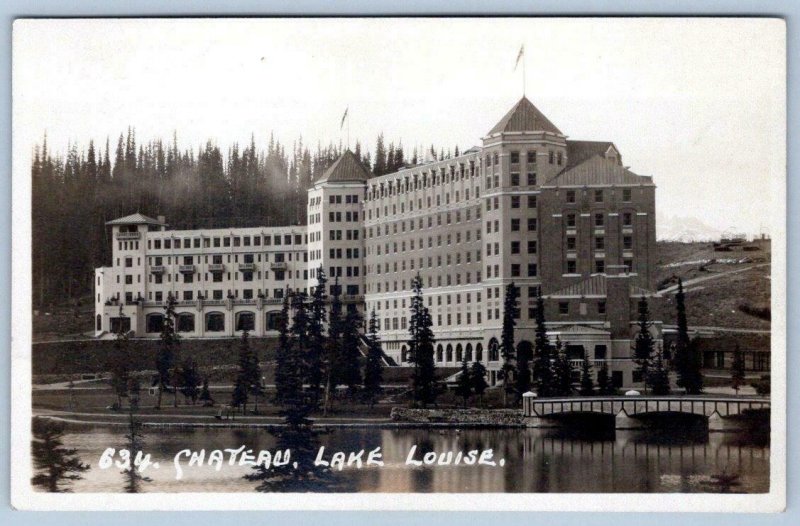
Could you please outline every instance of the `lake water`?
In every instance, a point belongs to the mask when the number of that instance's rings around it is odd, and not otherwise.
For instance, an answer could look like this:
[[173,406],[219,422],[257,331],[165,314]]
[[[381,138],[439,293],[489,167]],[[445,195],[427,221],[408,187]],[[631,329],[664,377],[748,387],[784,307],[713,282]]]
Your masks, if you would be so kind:
[[[380,445],[385,463],[383,467],[346,468],[323,480],[323,491],[394,492],[707,492],[727,491],[755,493],[769,491],[769,435],[757,436],[730,433],[629,431],[580,432],[562,429],[469,429],[458,432],[454,429],[434,430],[418,429],[340,428],[318,436],[313,444],[306,444],[315,457],[319,446],[325,446],[325,452],[371,450]],[[145,450],[160,467],[150,467],[143,474],[153,480],[142,484],[142,492],[253,492],[259,483],[243,478],[254,471],[252,467],[226,464],[218,471],[211,467],[183,467],[183,479],[177,480],[172,458],[182,449],[207,450],[246,447],[255,451],[276,449],[276,437],[267,430],[218,428],[174,429],[144,428]],[[124,447],[126,427],[74,426],[67,429],[64,445],[77,448],[77,454],[93,467],[70,487],[76,492],[99,492],[122,491],[125,480],[118,468],[100,469],[97,462],[106,447]],[[424,452],[493,449],[494,461],[504,460],[504,466],[460,465],[414,467],[406,465],[407,454],[415,444],[420,459]],[[278,482],[276,490],[289,489]],[[717,475],[724,475],[722,483]]]

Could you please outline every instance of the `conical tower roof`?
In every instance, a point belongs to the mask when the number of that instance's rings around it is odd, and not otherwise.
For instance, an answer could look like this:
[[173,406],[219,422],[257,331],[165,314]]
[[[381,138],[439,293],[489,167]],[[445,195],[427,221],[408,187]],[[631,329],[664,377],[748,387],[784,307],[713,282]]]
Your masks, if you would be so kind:
[[338,182],[365,182],[374,175],[363,165],[353,153],[348,149],[335,161],[315,183]]
[[497,133],[514,132],[524,132],[543,131],[563,135],[559,129],[525,97],[523,96],[519,102],[492,128],[488,135],[492,135]]

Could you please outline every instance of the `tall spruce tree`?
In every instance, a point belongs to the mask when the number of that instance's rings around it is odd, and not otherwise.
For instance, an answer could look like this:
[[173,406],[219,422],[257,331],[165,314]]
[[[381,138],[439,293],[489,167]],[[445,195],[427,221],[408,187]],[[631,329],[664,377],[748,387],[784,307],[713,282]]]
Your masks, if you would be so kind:
[[472,391],[479,397],[479,403],[482,408],[483,406],[483,394],[489,386],[486,380],[486,368],[478,361],[474,361],[470,369],[470,379]]
[[324,269],[321,264],[316,271],[317,284],[312,291],[308,317],[308,354],[307,359],[308,381],[313,397],[318,401],[322,384],[330,369],[330,364],[327,345],[327,340],[324,333],[324,328],[327,321],[327,301],[328,297],[326,291],[328,281]]
[[174,322],[176,301],[172,294],[169,293],[164,307],[165,311],[160,339],[160,344],[156,359],[157,382],[159,387],[156,408],[161,409],[163,392],[167,389],[169,384],[172,383],[171,389],[174,391],[174,406],[177,407],[178,367],[178,352],[179,338],[175,330]]
[[677,337],[674,348],[674,365],[677,375],[677,385],[685,389],[687,394],[699,394],[702,390],[703,382],[701,370],[701,361],[696,347],[689,337],[685,301],[685,296],[681,279],[679,279],[676,297]]
[[326,339],[325,364],[326,375],[325,378],[325,390],[324,411],[327,412],[331,401],[331,392],[341,383],[344,376],[342,359],[343,349],[343,344],[342,337],[344,330],[344,321],[342,317],[342,311],[341,292],[337,276],[334,281],[332,288],[329,319],[327,341]]
[[460,372],[455,390],[455,394],[463,398],[463,407],[466,409],[469,397],[473,394],[473,386],[469,366],[465,355],[462,360]]
[[652,395],[663,396],[670,394],[670,383],[668,370],[663,358],[663,351],[660,346],[655,352],[648,368],[648,383],[652,390]]
[[422,277],[418,274],[412,281],[413,295],[411,299],[409,328],[410,338],[408,343],[409,347],[409,362],[413,364],[412,389],[414,400],[424,407],[434,402],[438,394],[438,387],[436,383],[434,353],[435,338],[432,329],[433,322],[428,308],[424,305],[422,287]]
[[559,338],[556,342],[554,355],[553,372],[554,394],[557,396],[571,396],[573,389],[573,379],[575,370],[567,354],[566,347]]
[[368,348],[364,373],[363,393],[372,408],[382,390],[383,374],[383,351],[379,335],[379,320],[374,309],[370,313],[367,336]]
[[308,307],[305,293],[301,291],[295,291],[292,295],[292,309],[294,313],[290,334],[291,334],[292,344],[288,346],[288,351],[284,357],[284,367],[287,374],[283,380],[280,415],[284,417],[286,424],[292,428],[304,427],[310,424],[308,417],[317,406],[313,396],[308,396],[303,386],[307,378],[306,365],[305,361],[307,346],[303,343],[307,340],[308,322]]
[[547,334],[543,299],[539,293],[536,299],[535,322],[536,323],[535,334],[533,372],[533,382],[539,397],[546,397],[553,396],[555,390],[553,368],[553,350]]
[[580,393],[583,396],[592,396],[594,393],[594,385],[592,373],[592,364],[588,357],[588,353],[584,350],[581,368]]
[[[121,323],[119,323],[112,351],[108,356],[107,361],[107,366],[111,375],[110,382],[112,390],[117,397],[117,403],[118,407],[122,408],[122,398],[128,396],[128,383],[130,378],[131,370],[128,336]],[[118,317],[124,317],[123,307],[120,304]]]
[[290,370],[290,358],[292,354],[292,350],[293,342],[289,333],[289,295],[287,292],[283,299],[281,313],[277,321],[277,327],[279,335],[276,351],[275,380],[275,401],[278,405],[282,405],[287,402],[290,395],[290,390],[294,387],[292,377],[296,372]]
[[183,360],[180,368],[181,384],[180,390],[183,396],[188,400],[190,400],[192,405],[195,405],[200,393],[200,388],[201,378],[196,361],[192,358],[187,358]]
[[514,381],[515,381],[514,374],[516,367],[515,336],[515,331],[516,321],[519,316],[519,308],[518,304],[519,290],[513,282],[506,285],[504,300],[504,310],[501,337],[501,357],[503,361],[502,370],[504,381],[504,406],[508,406],[508,395],[513,392],[515,388]]
[[238,361],[238,370],[236,384],[240,390],[244,390],[244,396],[234,396],[243,407],[243,412],[246,412],[250,393],[256,397],[262,392],[261,381],[261,372],[257,356],[251,346],[248,331],[243,331],[239,342]]
[[361,373],[359,360],[360,354],[359,348],[361,336],[360,329],[363,323],[361,316],[356,309],[348,310],[345,317],[342,335],[341,353],[340,357],[341,371],[339,379],[340,384],[347,386],[348,392],[351,396],[355,394],[361,382]]
[[32,455],[33,465],[36,473],[31,480],[32,484],[49,492],[69,492],[69,485],[74,481],[82,479],[82,474],[90,469],[89,464],[84,464],[76,454],[77,450],[64,447],[63,440],[65,427],[63,423],[41,418],[33,418],[32,423]]
[[609,395],[614,394],[615,390],[612,384],[607,363],[606,361],[603,361],[597,376],[598,391],[600,395]]
[[650,331],[652,324],[648,304],[646,299],[643,295],[638,302],[638,317],[637,321],[638,331],[634,341],[633,358],[636,367],[636,371],[640,376],[644,384],[645,392],[647,394],[649,379],[649,367],[652,360],[655,349],[655,341]]
[[738,395],[740,387],[745,384],[745,367],[744,356],[738,343],[737,343],[734,350],[730,373],[731,373],[731,386],[737,395]]

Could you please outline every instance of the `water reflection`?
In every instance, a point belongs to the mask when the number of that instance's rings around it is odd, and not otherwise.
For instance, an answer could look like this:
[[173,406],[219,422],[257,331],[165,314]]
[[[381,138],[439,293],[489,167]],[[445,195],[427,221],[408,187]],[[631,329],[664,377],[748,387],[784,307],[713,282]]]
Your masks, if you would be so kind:
[[[228,492],[279,491],[438,492],[719,492],[731,491],[753,493],[769,491],[769,437],[762,434],[709,434],[688,428],[681,431],[624,431],[580,429],[536,429],[446,430],[361,428],[357,429],[338,429],[320,436],[280,438],[262,429],[148,429],[148,451],[162,466],[145,474],[153,481],[143,486],[142,491],[174,492],[205,491]],[[252,467],[226,464],[218,470],[204,466],[184,466],[182,480],[176,480],[172,462],[176,453],[182,449],[205,450],[246,447],[255,451],[280,449],[290,442],[298,444],[305,441],[304,446],[294,454],[312,463],[319,446],[325,446],[326,452],[370,450],[381,446],[385,465],[381,467],[345,468],[340,472],[269,473],[255,479]],[[97,460],[105,447],[119,438],[119,429],[83,426],[70,428],[64,438],[66,446],[76,448],[79,455],[94,467],[72,488],[77,492],[105,491],[119,485],[108,482],[119,473],[96,469]],[[405,462],[410,449],[416,445],[418,459],[426,452],[465,451],[493,448],[495,460],[504,459],[505,465],[489,466],[485,465],[409,466]]]

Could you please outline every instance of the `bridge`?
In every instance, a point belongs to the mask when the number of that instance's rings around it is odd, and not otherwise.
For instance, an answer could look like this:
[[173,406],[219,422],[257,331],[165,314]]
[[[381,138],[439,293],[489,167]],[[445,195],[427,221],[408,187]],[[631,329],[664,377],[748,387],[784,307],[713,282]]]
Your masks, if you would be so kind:
[[692,396],[620,396],[557,398],[545,398],[539,399],[532,393],[526,393],[523,397],[523,413],[529,426],[534,427],[546,427],[557,424],[557,419],[572,415],[606,415],[614,418],[615,429],[637,429],[646,427],[647,416],[668,415],[692,415],[707,419],[709,431],[724,431],[742,429],[746,423],[742,417],[747,413],[753,411],[770,409],[770,399],[760,397]]

